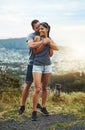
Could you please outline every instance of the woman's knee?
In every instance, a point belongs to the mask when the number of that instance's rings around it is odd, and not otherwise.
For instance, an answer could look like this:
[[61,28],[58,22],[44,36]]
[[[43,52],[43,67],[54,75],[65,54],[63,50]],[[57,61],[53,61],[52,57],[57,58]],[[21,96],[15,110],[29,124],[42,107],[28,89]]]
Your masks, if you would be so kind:
[[42,87],[42,92],[47,92],[47,87]]
[[38,95],[40,92],[40,87],[39,87],[35,89],[35,91]]

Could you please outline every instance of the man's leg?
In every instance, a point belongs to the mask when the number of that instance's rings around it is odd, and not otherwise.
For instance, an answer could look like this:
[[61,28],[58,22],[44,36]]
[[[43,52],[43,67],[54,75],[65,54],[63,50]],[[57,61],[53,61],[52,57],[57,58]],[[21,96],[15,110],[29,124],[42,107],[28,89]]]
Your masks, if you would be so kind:
[[21,106],[19,112],[19,114],[22,114],[25,110],[25,106],[26,100],[28,96],[30,87],[32,83],[25,83],[24,88],[22,93]]
[[25,108],[25,104],[29,91],[31,85],[33,80],[32,71],[33,66],[32,65],[28,65],[27,68],[26,79],[23,91],[22,93],[21,106],[19,110],[19,114],[22,114],[24,112]]
[[31,85],[31,83],[25,83],[24,88],[22,93],[22,97],[21,104],[23,106],[25,106],[26,100],[28,96],[30,87]]

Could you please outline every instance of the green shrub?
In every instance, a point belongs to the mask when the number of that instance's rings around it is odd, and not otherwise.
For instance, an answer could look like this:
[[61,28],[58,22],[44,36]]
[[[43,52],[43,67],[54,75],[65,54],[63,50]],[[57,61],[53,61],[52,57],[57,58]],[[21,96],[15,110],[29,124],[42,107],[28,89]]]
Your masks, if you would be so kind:
[[59,84],[57,83],[61,84],[62,88],[60,89],[65,92],[80,91],[85,92],[85,75],[83,72],[81,76],[79,72],[76,73],[70,73],[63,75],[52,75],[50,81],[49,85],[51,89],[54,89],[55,88],[55,84]]
[[5,87],[19,88],[20,86],[20,82],[18,78],[11,75],[7,72],[3,71],[0,69],[0,87],[4,88]]

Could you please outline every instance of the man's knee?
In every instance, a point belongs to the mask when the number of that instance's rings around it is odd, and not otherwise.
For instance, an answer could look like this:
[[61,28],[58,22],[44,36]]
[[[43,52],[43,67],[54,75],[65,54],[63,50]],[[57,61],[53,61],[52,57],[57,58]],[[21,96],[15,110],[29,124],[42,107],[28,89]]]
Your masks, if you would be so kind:
[[25,87],[30,88],[30,87],[32,83],[31,82],[27,82],[26,84],[25,82]]
[[23,91],[27,90],[27,92],[30,88],[31,84],[27,83],[26,82],[23,86]]

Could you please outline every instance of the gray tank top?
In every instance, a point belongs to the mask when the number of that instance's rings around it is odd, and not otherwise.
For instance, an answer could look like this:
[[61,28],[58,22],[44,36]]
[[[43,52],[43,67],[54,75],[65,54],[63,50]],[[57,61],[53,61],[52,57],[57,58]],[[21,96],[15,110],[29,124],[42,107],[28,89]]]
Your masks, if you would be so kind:
[[41,52],[36,55],[35,56],[33,64],[36,65],[40,66],[45,65],[50,65],[51,63],[50,57],[49,54],[49,49],[50,49],[48,45],[46,45]]

